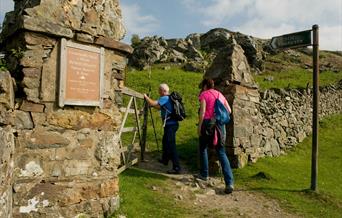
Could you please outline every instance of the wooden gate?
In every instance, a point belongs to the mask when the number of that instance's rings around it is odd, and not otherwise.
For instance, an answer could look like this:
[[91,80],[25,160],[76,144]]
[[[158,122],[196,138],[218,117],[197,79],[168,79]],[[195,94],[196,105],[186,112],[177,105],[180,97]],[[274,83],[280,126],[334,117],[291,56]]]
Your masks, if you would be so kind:
[[[123,120],[119,130],[119,138],[120,138],[119,142],[121,154],[121,165],[118,170],[118,174],[119,174],[131,166],[138,163],[138,158],[132,158],[132,153],[133,149],[136,144],[136,139],[139,138],[139,143],[141,146],[142,137],[141,132],[140,119],[143,114],[144,110],[139,110],[138,108],[137,99],[144,99],[144,95],[126,87],[125,87],[117,91],[124,95],[129,96],[129,100],[127,106],[120,108],[120,111],[124,113]],[[132,139],[130,143],[125,146],[122,139],[122,133],[133,133]],[[129,114],[133,114],[135,119],[135,126],[131,127],[125,127]]]

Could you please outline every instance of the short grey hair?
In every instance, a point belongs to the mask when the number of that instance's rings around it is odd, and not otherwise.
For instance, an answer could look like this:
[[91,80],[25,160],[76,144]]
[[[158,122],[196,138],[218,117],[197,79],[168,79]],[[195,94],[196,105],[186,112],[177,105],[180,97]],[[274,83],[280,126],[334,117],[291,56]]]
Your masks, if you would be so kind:
[[163,83],[162,84],[161,83],[159,87],[162,91],[163,89],[168,95],[169,91],[169,86],[167,84]]

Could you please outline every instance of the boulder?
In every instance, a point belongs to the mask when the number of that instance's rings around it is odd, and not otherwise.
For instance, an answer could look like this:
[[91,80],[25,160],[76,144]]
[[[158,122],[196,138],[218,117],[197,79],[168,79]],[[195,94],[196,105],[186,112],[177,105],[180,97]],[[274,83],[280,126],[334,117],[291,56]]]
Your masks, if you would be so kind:
[[205,71],[206,65],[207,67],[207,62],[200,62],[190,61],[186,63],[183,67],[184,70],[194,72],[204,73]]
[[182,53],[176,50],[172,49],[166,51],[163,57],[162,62],[166,62],[179,63],[185,63],[187,60],[186,56]]
[[195,48],[197,49],[201,49],[201,34],[197,33],[193,33],[189,35],[188,35],[185,40],[189,43]]
[[189,44],[188,43],[186,40],[182,39],[168,39],[170,40],[166,40],[168,45],[168,48],[173,49],[177,51],[182,53],[186,53],[188,49]]
[[142,39],[140,44],[134,49],[134,51],[129,60],[129,64],[136,67],[141,70],[157,62],[162,58],[165,51],[166,49],[161,45],[165,45],[165,41],[156,37],[146,37]]
[[223,48],[227,47],[228,43],[229,45],[231,41],[231,32],[228,30],[221,28],[215,28],[217,29],[213,29],[204,34],[200,37],[201,47],[202,50],[210,51],[213,50],[220,50]]
[[245,35],[238,32],[234,34],[234,37],[237,42],[242,48],[244,51],[247,58],[248,62],[251,67],[256,69],[260,71],[262,71],[264,67],[263,66],[263,61],[265,54],[263,50],[263,43],[261,39],[257,39],[251,36]]

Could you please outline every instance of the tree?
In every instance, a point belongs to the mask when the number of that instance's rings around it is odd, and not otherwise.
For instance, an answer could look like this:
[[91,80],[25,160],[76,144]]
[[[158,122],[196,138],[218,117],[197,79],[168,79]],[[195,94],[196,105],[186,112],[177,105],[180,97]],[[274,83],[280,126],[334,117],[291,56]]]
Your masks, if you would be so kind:
[[131,40],[131,44],[133,48],[137,47],[141,42],[141,40],[138,34],[133,34]]

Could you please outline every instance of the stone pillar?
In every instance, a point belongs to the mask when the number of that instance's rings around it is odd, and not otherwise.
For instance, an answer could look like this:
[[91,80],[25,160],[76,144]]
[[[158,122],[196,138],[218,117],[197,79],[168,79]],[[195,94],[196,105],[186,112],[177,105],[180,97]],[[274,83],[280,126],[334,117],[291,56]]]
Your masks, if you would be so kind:
[[232,108],[232,122],[227,127],[227,149],[230,161],[233,167],[237,167],[239,168],[245,166],[250,161],[255,162],[259,156],[260,151],[261,138],[258,133],[262,131],[260,127],[261,116],[258,109],[259,101],[260,96],[258,90],[254,88],[246,86],[237,85],[233,84],[226,87],[223,92],[226,94],[226,97],[229,101]]
[[[259,100],[259,94],[255,83],[251,74],[249,65],[243,50],[240,45],[236,43],[235,39],[231,38],[230,44],[226,47],[221,49],[217,54],[212,64],[207,71],[204,78],[212,78],[215,82],[215,88],[222,92],[225,96],[232,108],[232,121],[227,127],[226,147],[230,162],[233,167],[242,167],[247,163],[248,159],[252,160],[257,157],[255,151],[258,145],[257,141],[254,137],[254,126],[259,124],[259,119],[257,107]],[[211,165],[210,169],[214,170],[218,169],[215,155],[211,155]]]
[[[1,165],[1,178],[0,203],[0,208],[6,215],[12,212],[14,217],[73,217],[83,213],[93,217],[101,217],[111,214],[119,205],[117,169],[120,163],[120,156],[118,130],[122,120],[116,100],[118,96],[115,92],[123,82],[127,55],[133,51],[131,47],[119,42],[125,34],[118,0],[90,2],[86,0],[60,1],[55,0],[27,1],[17,0],[15,4],[15,11],[7,13],[0,39],[2,50],[6,52],[6,61],[12,77],[7,76],[8,81],[14,80],[15,96],[2,100],[2,90],[0,85],[0,126],[8,126],[0,129],[1,149],[7,150],[2,157],[8,164],[13,157],[13,164]],[[103,94],[103,106],[66,105],[62,108],[59,104],[61,44],[62,38],[72,42],[96,48],[104,48],[105,54]],[[13,171],[13,177],[8,177],[3,181],[3,172]],[[13,92],[12,85],[6,92],[10,97]],[[7,141],[13,139],[13,145],[9,142],[2,143],[5,137]]]

